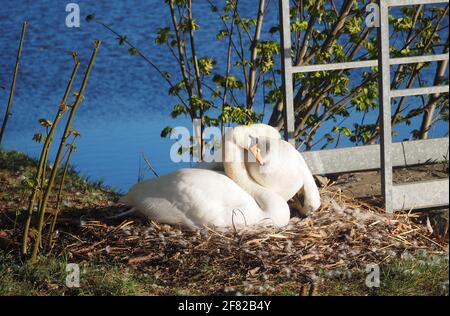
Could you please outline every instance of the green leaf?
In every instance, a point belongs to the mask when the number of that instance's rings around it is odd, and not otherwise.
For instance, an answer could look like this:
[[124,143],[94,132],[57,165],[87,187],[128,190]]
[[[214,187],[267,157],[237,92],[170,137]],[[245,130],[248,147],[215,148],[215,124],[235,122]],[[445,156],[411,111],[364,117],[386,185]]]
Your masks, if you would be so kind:
[[29,189],[33,189],[36,185],[36,181],[34,179],[26,178],[22,180],[21,183],[22,186]]
[[273,68],[273,67],[275,63],[274,59],[274,55],[277,55],[280,51],[280,47],[278,43],[274,41],[261,41],[257,46],[257,52],[258,56],[255,62],[258,67],[264,72],[266,72]]
[[279,32],[279,27],[277,24],[276,26],[272,26],[269,30],[269,33],[273,35],[274,34],[278,32]]
[[173,129],[173,128],[168,126],[164,128],[161,132],[160,136],[164,138],[170,135]]
[[352,133],[350,129],[346,127],[343,127],[342,130],[345,135],[349,137],[352,136]]
[[362,30],[362,24],[360,20],[356,17],[348,18],[345,24],[345,28],[348,33],[352,35],[357,34]]
[[265,80],[264,79],[263,84],[266,88],[272,88],[274,85],[274,83],[272,79],[267,79],[269,80]]
[[52,126],[52,122],[50,120],[43,118],[42,118],[38,120],[39,124],[44,127],[50,127]]
[[291,23],[290,28],[291,32],[297,32],[306,30],[308,27],[308,22],[304,20],[301,20],[297,18],[295,22]]
[[395,31],[406,30],[408,30],[412,28],[413,24],[413,22],[411,18],[407,17],[403,17],[396,19],[393,24],[394,28]]
[[38,143],[39,143],[45,140],[45,136],[41,133],[36,133],[35,135],[34,133],[32,140]]
[[89,22],[93,21],[95,18],[95,13],[94,13],[87,15],[85,18],[86,21]]
[[211,73],[213,69],[216,64],[216,60],[210,58],[202,57],[204,58],[199,58],[198,61],[199,69],[202,74],[207,75],[211,74]]
[[226,77],[216,74],[213,78],[213,82],[214,82],[222,87],[226,87],[226,86],[230,88],[241,89],[243,88],[243,83],[239,80],[233,75]]
[[197,23],[195,19],[190,19],[184,16],[183,16],[178,26],[179,26],[180,31],[184,32],[188,32],[197,30],[199,29],[199,25]]
[[138,55],[138,50],[134,47],[130,47],[128,50],[131,55]]
[[187,112],[187,108],[180,104],[176,104],[172,110],[171,114],[170,114],[172,118],[176,118],[180,115],[182,114],[186,114]]
[[227,30],[223,29],[221,29],[216,35],[216,39],[220,41],[222,39],[227,36],[229,35],[227,34],[229,34]]
[[155,39],[155,43],[159,45],[166,43],[168,43],[168,40],[173,38],[174,37],[172,33],[171,35],[170,28],[168,27],[163,27],[165,28],[160,28],[157,33],[157,35]]
[[121,35],[117,38],[119,45],[123,45],[126,41],[127,40],[127,36],[125,35]]

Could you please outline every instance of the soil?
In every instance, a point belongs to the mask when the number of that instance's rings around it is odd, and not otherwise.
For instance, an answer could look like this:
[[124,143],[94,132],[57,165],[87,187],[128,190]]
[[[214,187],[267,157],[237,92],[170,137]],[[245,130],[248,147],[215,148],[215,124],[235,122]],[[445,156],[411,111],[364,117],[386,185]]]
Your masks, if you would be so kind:
[[[321,178],[319,182],[329,181],[335,190],[341,190],[344,195],[374,205],[381,206],[381,176],[380,171],[363,172],[335,175],[330,175],[326,178]],[[449,173],[448,164],[444,163],[424,165],[403,168],[394,168],[393,180],[394,184],[401,184],[415,182],[428,181],[449,178]],[[416,222],[423,224],[429,224],[434,233],[448,239],[449,217],[449,207],[429,210],[426,209],[415,211],[417,215]]]
[[[328,177],[331,181],[335,181],[334,185],[342,190],[343,193],[354,198],[365,198],[377,196],[381,195],[381,175],[379,171],[370,171],[368,172],[353,173],[331,176]],[[394,169],[394,184],[408,183],[420,181],[427,181],[448,178],[448,165],[440,164],[435,164],[431,165],[424,165],[405,168],[398,168]]]

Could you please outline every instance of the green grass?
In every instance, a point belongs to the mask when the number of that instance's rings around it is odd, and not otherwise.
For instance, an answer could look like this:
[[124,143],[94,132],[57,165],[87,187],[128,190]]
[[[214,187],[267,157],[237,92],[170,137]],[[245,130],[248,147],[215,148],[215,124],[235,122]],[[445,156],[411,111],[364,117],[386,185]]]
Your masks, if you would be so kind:
[[[31,180],[35,175],[38,162],[37,159],[32,158],[23,153],[14,150],[10,151],[0,149],[0,168],[3,169],[13,171],[20,171],[22,175]],[[120,194],[115,189],[104,184],[102,180],[93,181],[76,171],[73,166],[70,166],[66,177],[66,182],[65,186],[86,192],[93,192],[99,190],[106,191],[110,194],[114,195],[114,197],[118,198]],[[46,173],[49,174],[51,169],[47,167]],[[50,160],[48,164],[52,164]]]
[[66,258],[41,258],[40,262],[34,266],[28,263],[22,263],[10,255],[0,256],[0,295],[134,295],[151,295],[156,293],[158,288],[155,284],[152,278],[144,273],[138,273],[135,271],[129,271],[124,267],[116,263],[95,261],[79,263],[80,273],[80,287],[74,287],[70,288],[66,286],[66,279],[69,273],[65,271],[68,262]]
[[[197,280],[193,277],[192,282],[193,286],[184,288],[163,286],[154,278],[143,271],[136,270],[116,262],[96,261],[98,260],[80,262],[80,288],[70,288],[66,286],[66,264],[71,261],[64,257],[52,258],[44,258],[35,266],[19,261],[12,255],[4,255],[0,255],[0,295],[151,295],[192,295],[205,294],[195,289]],[[448,257],[418,257],[396,260],[381,266],[380,288],[369,288],[365,285],[366,273],[362,270],[342,271],[333,273],[322,271],[319,275],[320,281],[316,287],[313,295],[336,295],[340,296],[353,295],[357,296],[366,295],[449,295],[448,280],[448,270],[449,266]],[[294,280],[285,278],[270,283],[271,295],[297,295],[301,293],[300,284]],[[240,292],[244,294],[260,294],[250,290]],[[212,274],[212,266],[207,272]]]
[[65,257],[40,257],[40,261],[34,265],[26,262],[22,262],[12,255],[3,255],[0,250],[0,296],[20,295],[31,296],[67,295],[78,296],[138,296],[161,295],[201,295],[202,293],[194,289],[188,288],[163,286],[150,275],[144,271],[137,270],[116,262],[101,261],[97,260],[78,262],[80,272],[79,287],[68,287],[65,282],[69,274],[66,270],[67,264],[71,262]]
[[423,255],[404,259],[396,259],[389,263],[380,266],[380,287],[368,288],[365,283],[367,274],[363,271],[359,271],[349,276],[342,272],[341,276],[325,281],[321,289],[323,295],[363,295],[386,296],[393,296],[422,295],[426,296],[449,295],[449,262],[448,257],[439,256],[429,257]]

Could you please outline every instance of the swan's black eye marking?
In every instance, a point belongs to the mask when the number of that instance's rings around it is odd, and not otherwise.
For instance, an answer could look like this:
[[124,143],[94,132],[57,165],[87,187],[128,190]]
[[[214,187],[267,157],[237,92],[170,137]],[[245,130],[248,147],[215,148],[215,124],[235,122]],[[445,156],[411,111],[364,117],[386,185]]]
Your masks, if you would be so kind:
[[259,138],[251,135],[249,135],[249,137],[251,140],[251,145],[257,145],[259,142]]

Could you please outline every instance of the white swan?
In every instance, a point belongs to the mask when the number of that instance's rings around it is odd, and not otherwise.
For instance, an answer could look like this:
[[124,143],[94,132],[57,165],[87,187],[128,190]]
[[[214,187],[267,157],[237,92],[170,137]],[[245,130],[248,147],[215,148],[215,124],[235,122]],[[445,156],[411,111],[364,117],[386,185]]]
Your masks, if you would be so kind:
[[233,138],[236,142],[230,141],[228,153],[237,159],[233,161],[229,160],[225,163],[227,175],[217,171],[200,169],[181,169],[162,177],[141,182],[131,188],[126,196],[122,197],[119,202],[132,206],[138,211],[150,219],[169,224],[178,224],[192,229],[201,227],[205,225],[212,225],[220,227],[271,223],[280,227],[287,225],[290,217],[290,210],[285,200],[279,195],[253,181],[242,166],[242,159],[245,150],[249,150],[254,138],[249,129],[238,129],[233,132]]
[[[245,166],[248,173],[257,183],[279,194],[287,201],[293,197],[299,190],[303,190],[304,199],[301,211],[304,214],[317,210],[321,204],[319,191],[315,183],[313,176],[301,154],[289,143],[281,139],[279,132],[274,128],[265,124],[253,124],[243,128],[248,132],[239,132],[257,136],[258,139],[265,138],[277,140],[263,143],[267,146],[262,165],[253,159],[245,159]],[[224,170],[224,164],[221,162],[205,163],[201,162],[195,167],[200,168],[220,171]],[[239,129],[244,127],[236,127],[231,130]]]

